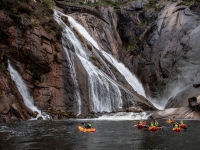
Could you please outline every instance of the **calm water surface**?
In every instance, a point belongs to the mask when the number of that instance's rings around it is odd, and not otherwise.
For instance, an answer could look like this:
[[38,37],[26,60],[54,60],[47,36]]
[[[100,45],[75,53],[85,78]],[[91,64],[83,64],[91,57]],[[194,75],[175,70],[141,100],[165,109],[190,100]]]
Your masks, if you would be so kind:
[[[147,129],[140,129],[140,130],[133,126],[136,122],[128,120],[126,121],[97,120],[96,120],[61,120],[57,121],[30,121],[14,123],[3,126],[0,126],[0,150],[26,150],[30,149],[39,150],[200,150],[200,121],[184,121],[188,126],[187,130],[182,130],[178,133],[172,131],[172,125],[165,122],[165,120],[158,120],[161,124],[165,126],[161,131],[151,132]],[[93,133],[87,133],[78,131],[77,126],[86,121],[91,122],[93,126],[98,130]]]

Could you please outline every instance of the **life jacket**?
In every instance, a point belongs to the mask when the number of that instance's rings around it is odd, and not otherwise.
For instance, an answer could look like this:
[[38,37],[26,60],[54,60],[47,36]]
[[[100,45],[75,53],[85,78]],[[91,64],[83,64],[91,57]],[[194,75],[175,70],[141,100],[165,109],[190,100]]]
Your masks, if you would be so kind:
[[155,126],[158,126],[158,122],[156,120],[155,122]]
[[154,124],[155,123],[151,122],[150,126],[154,126]]
[[178,127],[178,124],[176,122],[175,127]]

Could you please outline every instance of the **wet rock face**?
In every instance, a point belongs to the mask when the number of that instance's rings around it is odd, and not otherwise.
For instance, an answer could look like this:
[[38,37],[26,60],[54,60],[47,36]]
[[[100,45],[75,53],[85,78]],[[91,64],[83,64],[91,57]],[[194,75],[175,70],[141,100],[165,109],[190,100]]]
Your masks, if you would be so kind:
[[[69,63],[63,53],[61,41],[57,39],[52,33],[48,33],[40,24],[35,25],[34,23],[38,23],[37,18],[31,19],[27,13],[23,13],[19,14],[20,18],[17,22],[15,19],[17,18],[11,18],[5,10],[1,9],[0,12],[0,30],[1,34],[0,39],[0,83],[0,117],[3,122],[9,122],[22,120],[26,120],[36,116],[37,114],[34,113],[26,107],[22,98],[14,82],[13,82],[7,69],[7,63],[8,57],[10,61],[12,66],[16,69],[23,79],[28,88],[29,91],[34,100],[34,104],[41,110],[46,112],[49,107],[53,110],[67,110],[73,112],[74,110],[73,103],[73,86],[72,81],[69,70]],[[33,2],[33,5],[37,5],[38,3]],[[30,7],[28,4],[26,7]]]
[[181,107],[179,108],[170,108],[163,110],[159,111],[155,111],[152,115],[153,118],[156,119],[169,119],[169,118],[174,120],[179,119],[191,119],[198,120],[200,118],[199,113],[200,112],[195,111],[191,111],[193,110],[188,107]]
[[[184,6],[177,2],[178,3],[169,3],[164,7],[156,9],[151,9],[145,10],[144,7],[138,11],[134,12],[138,15],[138,17],[132,16],[126,9],[122,9],[119,16],[119,26],[125,22],[122,28],[123,33],[121,36],[124,45],[128,45],[127,50],[129,45],[133,45],[129,53],[124,53],[126,57],[131,54],[130,59],[124,62],[131,68],[135,68],[131,70],[136,73],[139,78],[142,82],[145,88],[146,94],[159,99],[167,99],[186,86],[192,84],[198,80],[198,76],[197,79],[195,73],[199,69],[197,56],[198,54],[196,47],[199,45],[197,41],[199,35],[198,33],[199,25],[198,21],[199,15],[193,12],[186,6]],[[128,22],[136,22],[141,26],[136,31],[136,25],[133,23],[130,26]],[[136,42],[130,43],[136,37],[140,37],[135,40]],[[142,18],[143,19],[148,22],[142,24]]]
[[[155,1],[149,5],[148,1],[137,0],[133,2],[128,6],[124,6],[119,9],[115,9],[111,7],[106,8],[102,7],[98,10],[71,7],[63,11],[68,12],[81,23],[97,42],[101,49],[111,54],[117,59],[125,63],[131,71],[135,73],[144,86],[147,95],[160,99],[170,99],[166,106],[168,107],[176,107],[187,106],[187,98],[190,96],[196,96],[200,95],[198,91],[190,88],[183,93],[170,98],[172,96],[188,85],[198,82],[199,76],[199,54],[200,40],[199,12],[200,4],[197,0],[191,8],[193,12],[186,6],[181,5],[179,2],[175,3],[167,3],[166,6],[162,5],[162,1]],[[54,35],[46,31],[45,26],[40,25],[37,20],[24,13],[13,17],[21,17],[18,21],[8,15],[2,8],[0,11],[0,92],[0,122],[10,122],[20,120],[25,120],[36,115],[25,106],[22,98],[10,76],[7,70],[7,58],[10,58],[11,63],[20,74],[24,80],[34,100],[35,105],[43,111],[47,112],[55,119],[60,119],[74,116],[74,112],[76,112],[74,94],[75,88],[72,77],[70,73],[70,63],[64,51],[60,40],[56,39]],[[83,113],[86,117],[89,113],[89,104],[87,76],[86,72],[78,59],[74,55],[76,67],[78,74],[77,76],[80,87],[81,96],[83,103]],[[148,107],[148,102],[144,103],[145,98],[137,98],[139,102],[137,110],[130,106],[131,111],[139,111]],[[124,84],[129,90],[130,87],[122,76],[118,74],[115,68],[110,67],[112,71],[115,71],[120,84]],[[93,60],[96,66],[106,72],[106,68],[95,58]],[[68,50],[73,52],[73,49],[68,42]],[[88,47],[88,52],[93,59],[94,56]],[[69,111],[67,114],[61,111]],[[51,19],[48,23],[52,23]],[[33,21],[35,25],[32,26]]]

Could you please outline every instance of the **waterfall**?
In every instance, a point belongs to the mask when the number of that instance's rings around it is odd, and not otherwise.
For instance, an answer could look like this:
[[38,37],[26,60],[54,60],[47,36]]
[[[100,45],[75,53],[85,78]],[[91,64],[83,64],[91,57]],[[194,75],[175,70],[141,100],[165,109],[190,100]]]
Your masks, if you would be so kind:
[[116,67],[116,70],[117,68],[119,72],[124,76],[126,80],[132,87],[137,93],[145,97],[146,97],[144,89],[142,85],[136,77],[136,76],[129,71],[128,68],[125,67],[124,64],[123,64],[119,62],[115,59],[112,57],[113,56],[109,54],[104,51],[102,51],[103,54],[106,59]]
[[78,85],[78,83],[75,70],[74,63],[73,63],[74,61],[73,60],[74,58],[72,54],[71,53],[71,58],[67,50],[64,40],[62,38],[62,41],[63,45],[62,43],[65,52],[67,56],[68,61],[69,59],[70,69],[70,73],[72,74],[70,74],[73,80],[75,88],[74,95],[74,97],[77,103],[76,104],[76,112],[77,110],[76,114],[77,116],[81,114],[81,108],[82,104],[81,102],[80,93]]
[[26,85],[23,80],[19,74],[11,65],[9,59],[8,61],[8,70],[10,73],[12,79],[15,83],[23,99],[25,105],[34,112],[35,111],[37,111],[38,112],[37,118],[34,118],[37,119],[38,117],[42,117],[44,119],[50,118],[47,114],[43,112],[42,114],[41,112],[35,105],[34,107],[34,103],[33,99],[29,93],[28,89],[27,89]]
[[90,62],[88,57],[84,50],[84,49],[79,41],[76,37],[71,29],[66,25],[64,23],[60,18],[60,16],[67,16],[57,11],[54,11],[55,16],[55,20],[61,25],[63,26],[63,39],[68,39],[71,43],[72,44],[76,54],[77,55],[88,74],[88,79],[90,102],[90,111],[97,112],[104,112],[102,111],[110,112],[117,109],[122,107],[122,103],[121,92],[118,85],[109,77],[99,69]]
[[117,68],[120,73],[124,76],[127,81],[137,93],[145,97],[146,97],[144,89],[142,85],[136,77],[136,76],[131,73],[124,65],[116,60],[113,56],[109,54],[104,51],[100,51],[100,49],[97,43],[89,34],[82,25],[81,25],[75,21],[72,17],[68,16],[67,16],[71,26],[72,27],[76,28],[82,36],[86,39],[98,50],[103,53],[104,57]]

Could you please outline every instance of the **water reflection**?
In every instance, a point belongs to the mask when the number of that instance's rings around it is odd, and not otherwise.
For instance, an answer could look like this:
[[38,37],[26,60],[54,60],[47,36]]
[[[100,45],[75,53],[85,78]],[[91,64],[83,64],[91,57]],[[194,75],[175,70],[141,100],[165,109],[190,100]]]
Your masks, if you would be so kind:
[[[160,124],[164,126],[163,130],[158,131],[154,132],[150,132],[147,128],[139,130],[133,125],[138,123],[130,120],[110,121],[112,120],[68,120],[50,121],[45,121],[31,121],[21,122],[5,125],[7,126],[0,126],[0,141],[1,139],[0,148],[1,150],[14,149],[42,149],[55,150],[53,149],[62,150],[107,150],[105,149],[114,150],[135,150],[139,149],[143,150],[150,149],[164,149],[168,150],[175,149],[190,149],[194,150],[198,149],[200,138],[200,132],[198,129],[200,125],[200,121],[184,121],[188,126],[187,132],[183,130],[178,133],[172,131],[172,125],[165,122],[165,120],[158,120]],[[93,127],[97,128],[96,132],[92,133],[78,132],[77,126],[81,124],[86,121],[92,123]]]

